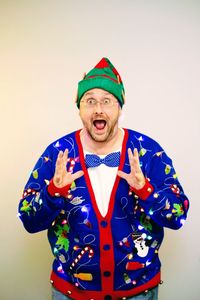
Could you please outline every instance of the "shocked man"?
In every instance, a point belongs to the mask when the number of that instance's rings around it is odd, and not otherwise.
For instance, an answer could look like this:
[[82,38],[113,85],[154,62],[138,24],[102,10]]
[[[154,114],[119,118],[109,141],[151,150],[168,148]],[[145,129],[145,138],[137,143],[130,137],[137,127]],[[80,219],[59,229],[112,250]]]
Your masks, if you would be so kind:
[[48,236],[54,258],[51,276],[52,292],[52,299],[59,300],[73,299],[80,300],[153,299],[158,300],[158,286],[161,281],[159,251],[164,235],[164,227],[179,229],[184,223],[186,219],[189,203],[179,182],[171,160],[157,142],[143,134],[132,130],[119,127],[119,119],[124,103],[125,96],[124,85],[118,72],[107,58],[103,58],[78,84],[77,106],[83,125],[82,129],[68,134],[49,145],[37,162],[25,187],[23,195],[19,205],[19,215],[27,231],[33,233],[48,229]]

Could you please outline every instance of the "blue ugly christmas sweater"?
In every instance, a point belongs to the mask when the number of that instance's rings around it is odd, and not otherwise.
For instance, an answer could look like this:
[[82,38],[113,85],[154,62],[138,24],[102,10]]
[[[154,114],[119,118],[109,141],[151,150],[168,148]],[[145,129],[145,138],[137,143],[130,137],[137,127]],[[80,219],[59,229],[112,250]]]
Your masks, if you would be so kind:
[[[154,287],[160,283],[160,262],[158,252],[163,239],[164,232],[163,228],[179,229],[185,223],[189,203],[179,182],[171,160],[157,142],[146,136],[132,130],[124,129],[125,133],[122,148],[119,169],[129,174],[130,168],[127,150],[137,148],[139,153],[141,168],[146,178],[146,183],[144,189],[138,191],[131,189],[125,180],[117,176],[110,197],[108,211],[104,218],[101,214],[97,205],[87,169],[84,160],[84,154],[80,139],[80,130],[67,135],[49,145],[37,162],[25,187],[22,199],[19,204],[19,215],[27,231],[33,233],[48,229],[48,237],[54,257],[51,278],[51,282],[55,288],[72,299],[81,300],[125,299]],[[83,170],[85,174],[63,190],[56,189],[52,182],[58,151],[69,149],[67,171],[74,172]]]

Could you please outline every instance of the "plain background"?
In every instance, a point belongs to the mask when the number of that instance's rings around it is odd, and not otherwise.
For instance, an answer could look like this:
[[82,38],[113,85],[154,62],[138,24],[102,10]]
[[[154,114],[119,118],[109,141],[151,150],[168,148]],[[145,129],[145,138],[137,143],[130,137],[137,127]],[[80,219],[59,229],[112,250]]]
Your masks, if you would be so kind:
[[198,300],[200,296],[199,272],[200,268],[199,215],[199,157],[200,149],[199,140],[200,126],[199,122],[200,102],[200,1],[188,0],[145,1],[123,0],[100,1],[34,0],[0,0],[0,97],[1,158],[0,244],[0,300],[50,300],[50,291],[49,278],[53,256],[50,251],[45,232],[32,235],[26,232],[17,217],[17,207],[24,186],[36,161],[48,144],[67,133],[81,127],[77,109],[74,103],[77,85],[83,73],[89,71],[104,56],[108,57],[120,73],[125,84],[126,96],[122,125],[142,132],[157,140],[164,148],[173,161],[183,187],[191,202],[188,220],[180,231],[165,229],[165,240],[160,252],[162,263],[162,278],[164,283],[160,288],[160,300]]

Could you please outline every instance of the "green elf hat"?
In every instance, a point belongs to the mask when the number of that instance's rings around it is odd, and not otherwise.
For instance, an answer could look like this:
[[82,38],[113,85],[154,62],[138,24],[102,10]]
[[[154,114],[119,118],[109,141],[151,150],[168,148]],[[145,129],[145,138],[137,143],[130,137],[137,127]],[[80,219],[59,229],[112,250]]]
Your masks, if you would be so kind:
[[102,58],[100,62],[90,71],[85,75],[84,76],[83,80],[81,80],[78,84],[78,92],[76,102],[79,109],[80,105],[80,101],[85,92],[94,88],[99,88],[105,90],[109,92],[115,96],[119,102],[120,106],[122,107],[125,101],[125,92],[123,84],[121,78],[119,74],[110,61],[106,58]]

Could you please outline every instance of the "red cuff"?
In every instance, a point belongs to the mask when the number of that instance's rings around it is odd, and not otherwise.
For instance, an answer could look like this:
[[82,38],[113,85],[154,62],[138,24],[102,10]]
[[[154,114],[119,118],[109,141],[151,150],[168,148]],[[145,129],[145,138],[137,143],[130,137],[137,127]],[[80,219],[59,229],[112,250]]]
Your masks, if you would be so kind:
[[49,194],[54,197],[57,197],[62,196],[66,198],[68,194],[69,189],[71,185],[68,185],[62,188],[60,188],[56,187],[53,181],[53,179],[52,179],[49,184],[47,189]]
[[147,178],[146,177],[145,186],[144,184],[143,188],[139,189],[135,189],[134,187],[130,187],[130,191],[133,191],[137,196],[143,200],[146,200],[153,191],[154,190],[153,186],[152,186]]

